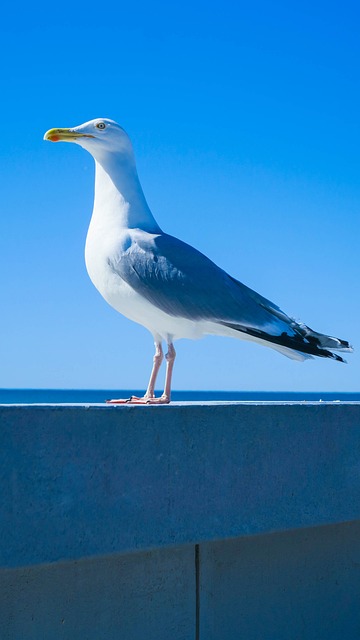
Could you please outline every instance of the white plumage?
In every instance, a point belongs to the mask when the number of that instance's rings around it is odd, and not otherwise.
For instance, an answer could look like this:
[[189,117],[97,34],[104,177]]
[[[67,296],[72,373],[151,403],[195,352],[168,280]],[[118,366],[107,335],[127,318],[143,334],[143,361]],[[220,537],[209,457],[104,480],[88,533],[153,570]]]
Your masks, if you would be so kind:
[[[170,401],[172,371],[175,358],[174,341],[180,338],[199,338],[207,334],[226,335],[247,340],[252,340],[271,347],[292,358],[302,360],[315,355],[344,361],[331,350],[352,351],[348,342],[315,332],[290,318],[277,306],[230,276],[194,248],[163,232],[158,225],[148,206],[138,178],[132,145],[125,131],[114,121],[107,119],[96,119],[71,129],[51,129],[44,136],[46,140],[76,142],[94,156],[96,168],[94,208],[87,236],[85,254],[86,266],[92,282],[109,304],[128,318],[143,325],[152,333],[155,343],[154,363],[145,397],[116,400],[110,402],[166,403]],[[155,398],[154,391],[156,379],[163,358],[162,341],[168,344],[166,376],[163,396]]]

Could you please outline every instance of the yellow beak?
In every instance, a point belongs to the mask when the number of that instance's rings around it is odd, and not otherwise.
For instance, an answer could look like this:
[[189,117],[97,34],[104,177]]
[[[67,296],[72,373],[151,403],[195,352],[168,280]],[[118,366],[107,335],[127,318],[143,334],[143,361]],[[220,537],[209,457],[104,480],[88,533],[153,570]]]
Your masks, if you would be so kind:
[[53,142],[62,141],[72,141],[82,137],[90,138],[94,138],[95,136],[88,134],[81,133],[68,128],[54,128],[47,131],[44,136],[44,140],[48,140]]

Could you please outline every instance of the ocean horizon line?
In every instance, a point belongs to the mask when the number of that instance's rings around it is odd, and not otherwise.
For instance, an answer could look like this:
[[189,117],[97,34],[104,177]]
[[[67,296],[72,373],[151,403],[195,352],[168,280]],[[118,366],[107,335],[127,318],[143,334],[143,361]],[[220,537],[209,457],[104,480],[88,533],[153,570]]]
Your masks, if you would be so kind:
[[[126,398],[132,395],[144,395],[145,389],[95,388],[32,388],[20,387],[18,388],[0,388],[0,404],[41,404],[52,403],[102,403],[113,397],[122,397]],[[337,391],[264,391],[204,390],[173,390],[172,395],[172,400],[177,401],[299,401],[352,401],[356,402],[360,401],[360,391],[351,392]],[[160,389],[157,394],[161,393]]]

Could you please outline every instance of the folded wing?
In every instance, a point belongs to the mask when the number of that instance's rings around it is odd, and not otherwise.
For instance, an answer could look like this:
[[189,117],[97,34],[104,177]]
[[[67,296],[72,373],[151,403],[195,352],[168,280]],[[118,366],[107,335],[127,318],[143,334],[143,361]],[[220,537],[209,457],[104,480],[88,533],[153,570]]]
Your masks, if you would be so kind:
[[277,306],[230,276],[201,253],[189,245],[167,234],[155,235],[139,232],[133,236],[131,244],[111,266],[124,281],[155,306],[171,316],[186,318],[195,321],[206,320],[231,329],[242,334],[306,354],[327,357],[342,361],[341,357],[328,350],[352,351],[348,342],[315,332],[305,325],[296,322],[288,316]]

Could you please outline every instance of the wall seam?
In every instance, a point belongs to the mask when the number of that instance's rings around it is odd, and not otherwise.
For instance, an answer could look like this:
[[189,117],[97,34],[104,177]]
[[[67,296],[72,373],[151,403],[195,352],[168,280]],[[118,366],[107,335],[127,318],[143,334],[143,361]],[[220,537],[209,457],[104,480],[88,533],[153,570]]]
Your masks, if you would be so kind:
[[200,640],[200,545],[195,543],[195,640]]

